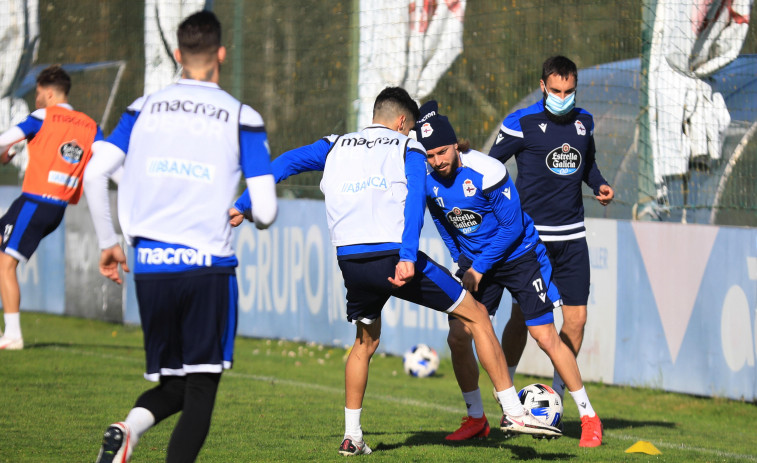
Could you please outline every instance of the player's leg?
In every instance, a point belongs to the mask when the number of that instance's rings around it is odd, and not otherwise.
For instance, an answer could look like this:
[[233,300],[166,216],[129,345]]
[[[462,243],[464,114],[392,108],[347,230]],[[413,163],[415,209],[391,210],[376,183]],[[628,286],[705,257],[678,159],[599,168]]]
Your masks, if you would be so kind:
[[340,454],[347,456],[372,453],[370,447],[364,442],[361,424],[362,406],[368,378],[370,359],[378,347],[381,329],[380,313],[383,306],[390,296],[391,286],[387,280],[387,276],[394,275],[395,264],[399,260],[398,256],[381,256],[369,259],[342,259],[338,261],[347,291],[347,319],[356,325],[356,336],[345,366],[345,433],[339,449]]
[[221,373],[193,373],[187,375],[182,413],[173,431],[167,450],[166,463],[177,463],[195,461],[204,443],[210,428],[211,420]]
[[361,423],[362,405],[368,379],[370,361],[379,344],[381,325],[381,319],[377,318],[370,324],[357,322],[356,338],[348,356],[345,368],[345,430],[343,440],[338,453],[345,455],[371,454],[371,450],[364,441]]
[[427,307],[450,314],[460,320],[472,336],[479,360],[486,371],[495,387],[495,392],[504,414],[502,428],[508,435],[524,433],[542,436],[560,437],[561,433],[558,429],[539,422],[524,409],[517,396],[517,392],[507,371],[507,364],[498,339],[493,329],[489,315],[484,305],[475,300],[472,295],[461,287],[459,282],[451,275],[449,271],[432,260],[420,251],[416,263],[416,274],[412,281],[395,291],[396,296]]
[[[546,244],[553,267],[553,278],[561,293],[563,304],[562,310],[563,322],[560,332],[560,336],[576,357],[580,351],[582,345],[587,317],[587,305],[590,288],[590,265],[588,247],[585,238],[560,242],[551,242]],[[557,370],[555,370],[552,386],[555,391],[562,396],[564,392],[565,383]]]
[[26,262],[32,256],[42,239],[56,229],[62,220],[65,210],[65,203],[57,203],[31,197],[24,194],[14,201],[4,216],[0,220],[0,231],[2,238],[0,245],[0,291],[0,297],[3,304],[6,327],[5,332],[0,340],[0,349],[23,349],[23,339],[20,324],[20,289],[17,277],[18,262]]
[[525,321],[519,304],[513,300],[510,317],[502,333],[502,348],[508,363],[508,372],[513,379],[526,345],[528,337],[528,331],[525,325]]
[[[575,356],[559,335],[554,324],[553,309],[560,304],[560,294],[552,279],[552,270],[545,246],[539,244],[533,252],[529,253],[528,258],[521,261],[512,281],[512,285],[508,287],[520,303],[529,332],[543,351],[548,355],[556,370],[565,382],[579,410],[582,420],[582,433],[581,446],[595,446],[601,444],[601,424],[593,409],[585,391]],[[585,416],[592,422],[584,426]]]
[[479,378],[479,370],[472,346],[472,337],[462,322],[455,318],[450,318],[449,323],[450,330],[448,334],[447,341],[450,348],[453,370],[467,408],[467,412],[459,429],[446,436],[446,440],[463,440],[475,437],[487,437],[490,431],[490,427],[484,413],[482,400],[478,382]]
[[19,261],[14,257],[5,253],[0,253],[0,294],[3,306],[5,329],[3,334],[0,338],[0,349],[19,349],[23,347],[23,342],[20,324],[20,315],[19,311],[20,301],[20,290],[17,277],[17,268]]

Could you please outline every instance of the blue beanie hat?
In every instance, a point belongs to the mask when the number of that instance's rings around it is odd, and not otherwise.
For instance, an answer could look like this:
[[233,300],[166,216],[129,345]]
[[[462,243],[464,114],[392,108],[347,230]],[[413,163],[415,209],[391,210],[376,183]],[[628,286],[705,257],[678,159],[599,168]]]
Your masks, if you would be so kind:
[[438,103],[434,100],[430,100],[422,105],[420,109],[420,118],[416,123],[414,129],[416,138],[424,147],[427,151],[441,146],[450,145],[457,143],[457,138],[453,129],[446,116],[440,115],[438,111]]

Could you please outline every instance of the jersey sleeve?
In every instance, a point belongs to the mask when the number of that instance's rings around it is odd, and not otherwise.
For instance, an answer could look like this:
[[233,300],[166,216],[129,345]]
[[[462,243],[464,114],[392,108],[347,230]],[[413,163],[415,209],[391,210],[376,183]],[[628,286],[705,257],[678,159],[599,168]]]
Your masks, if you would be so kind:
[[269,146],[263,120],[259,113],[247,105],[242,105],[239,126],[240,163],[243,174],[246,179],[259,176],[272,174],[271,166]]
[[490,244],[477,256],[472,265],[475,270],[483,274],[510,252],[524,232],[523,214],[521,208],[519,196],[509,173],[499,183],[483,191],[483,192],[491,206],[499,225],[497,231]]
[[494,157],[504,164],[508,159],[522,150],[524,138],[522,129],[520,122],[519,111],[507,116],[501,125],[500,130],[489,152],[489,156]]
[[45,109],[40,109],[33,112],[24,120],[16,125],[23,132],[25,137],[28,139],[32,139],[41,128],[44,120],[45,114]]
[[402,243],[400,249],[400,260],[413,262],[417,260],[420,232],[423,225],[425,210],[425,191],[426,161],[425,152],[420,144],[411,139],[406,151],[405,164],[405,173],[407,181],[407,194],[404,209],[404,229],[402,235]]
[[128,153],[130,138],[134,125],[138,117],[145,99],[144,97],[141,97],[130,105],[122,115],[117,125],[111,134],[105,140],[121,149],[124,153]]
[[587,165],[584,171],[583,180],[593,191],[595,195],[599,195],[599,187],[608,183],[602,175],[596,162],[596,149],[593,135],[591,135],[586,160],[587,158]]

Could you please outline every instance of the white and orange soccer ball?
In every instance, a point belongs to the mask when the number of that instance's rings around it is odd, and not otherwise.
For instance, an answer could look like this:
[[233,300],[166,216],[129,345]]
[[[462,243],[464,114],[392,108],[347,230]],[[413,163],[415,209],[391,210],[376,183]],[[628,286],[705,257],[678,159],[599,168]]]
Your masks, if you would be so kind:
[[437,352],[432,348],[424,344],[417,344],[404,353],[403,358],[403,363],[404,371],[409,375],[417,377],[427,377],[435,374],[438,369],[440,361]]

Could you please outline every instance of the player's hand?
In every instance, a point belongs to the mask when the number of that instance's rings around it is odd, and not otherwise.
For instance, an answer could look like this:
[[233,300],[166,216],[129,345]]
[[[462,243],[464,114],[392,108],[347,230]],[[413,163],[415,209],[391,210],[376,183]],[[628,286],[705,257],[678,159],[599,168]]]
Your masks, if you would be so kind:
[[10,147],[9,149],[4,152],[0,156],[0,162],[3,166],[9,163],[16,153],[13,147]]
[[396,264],[395,270],[395,274],[394,278],[388,277],[389,282],[396,288],[398,288],[411,281],[414,276],[414,271],[415,263],[408,261],[401,261]]
[[614,190],[610,186],[605,184],[600,186],[599,190],[600,194],[595,198],[604,206],[608,205],[614,197]]
[[232,207],[228,210],[229,216],[229,222],[232,227],[237,227],[244,221],[244,217],[243,213]]
[[129,272],[126,257],[124,252],[120,245],[117,244],[109,248],[102,250],[99,265],[100,273],[104,276],[119,284],[123,283],[119,274],[119,265],[121,266],[124,272]]
[[462,279],[463,287],[467,290],[473,293],[478,292],[478,286],[481,280],[483,275],[475,270],[471,266],[464,274]]

